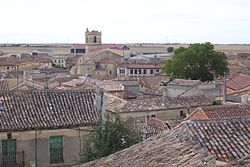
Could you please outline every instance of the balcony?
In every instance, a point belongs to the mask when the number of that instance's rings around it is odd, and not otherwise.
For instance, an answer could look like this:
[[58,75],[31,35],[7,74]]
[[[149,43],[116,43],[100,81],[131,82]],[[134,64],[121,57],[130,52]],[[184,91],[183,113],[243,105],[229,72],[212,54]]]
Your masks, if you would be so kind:
[[0,153],[0,167],[23,167],[25,166],[24,159],[24,151],[20,152],[12,153]]

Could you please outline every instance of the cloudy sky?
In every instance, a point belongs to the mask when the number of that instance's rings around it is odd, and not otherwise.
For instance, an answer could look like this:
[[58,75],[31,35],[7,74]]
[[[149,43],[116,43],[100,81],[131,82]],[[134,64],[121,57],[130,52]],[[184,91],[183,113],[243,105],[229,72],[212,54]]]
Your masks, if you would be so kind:
[[103,43],[135,43],[139,42],[152,43],[161,43],[172,42],[189,43],[209,41],[213,43],[250,43],[250,0],[125,0],[44,0],[0,0],[0,43],[84,43],[84,33],[87,27],[91,30],[101,30],[103,35]]

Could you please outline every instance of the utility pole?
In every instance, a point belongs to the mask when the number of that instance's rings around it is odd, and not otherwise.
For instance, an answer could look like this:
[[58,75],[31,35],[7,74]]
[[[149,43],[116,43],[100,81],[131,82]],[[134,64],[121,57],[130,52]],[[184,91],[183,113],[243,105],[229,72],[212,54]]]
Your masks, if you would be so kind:
[[46,84],[44,88],[46,90],[48,90],[49,89],[48,82],[47,70],[47,66],[45,66],[45,74]]
[[224,103],[228,102],[227,101],[227,90],[226,92],[227,88],[226,90],[227,87],[226,82],[227,80],[226,75],[227,75],[225,71],[224,73]]
[[19,65],[17,63],[16,67],[17,79],[17,89],[16,90],[18,94],[19,81]]
[[35,130],[35,167],[39,166],[37,164],[37,130]]

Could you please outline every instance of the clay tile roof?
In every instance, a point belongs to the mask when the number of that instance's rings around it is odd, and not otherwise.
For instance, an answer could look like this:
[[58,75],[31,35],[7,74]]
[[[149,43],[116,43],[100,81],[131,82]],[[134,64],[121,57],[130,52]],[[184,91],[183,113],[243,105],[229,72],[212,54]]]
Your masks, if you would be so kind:
[[250,137],[249,133],[250,123],[250,118],[230,119],[225,120],[207,121],[189,121],[188,124],[190,130],[195,138],[202,146],[207,148],[211,154],[215,155],[218,160],[225,161],[229,161],[242,158],[245,156],[250,155]]
[[18,62],[18,60],[13,58],[4,57],[0,57],[0,66],[15,66]]
[[8,82],[6,80],[2,79],[0,79],[0,91],[7,91],[8,89]]
[[241,52],[243,53],[237,53],[237,57],[242,56],[250,56],[250,53],[246,52]]
[[97,110],[94,105],[95,96],[95,92],[92,90],[88,90],[84,91],[35,91],[18,93],[2,92],[0,93],[0,97],[1,105],[4,109],[0,111],[0,131],[18,131],[22,130],[43,129],[52,129],[72,127],[83,126],[93,124],[99,119],[99,115]]
[[159,89],[161,86],[160,87],[161,83],[161,82],[166,81],[170,80],[169,79],[168,77],[164,76],[151,76],[147,77],[139,77],[139,83],[142,87],[146,87],[152,89]]
[[193,80],[179,79],[175,79],[169,83],[167,84],[170,85],[185,86],[194,86],[201,83],[201,81],[199,80]]
[[85,49],[86,47],[86,45],[84,44],[76,44],[72,46],[71,49]]
[[248,104],[244,105],[228,105],[210,106],[203,106],[196,109],[187,119],[192,120],[205,120],[222,119],[226,119],[237,118],[246,117],[250,116],[250,105]]
[[169,126],[163,121],[157,118],[149,118],[146,123],[142,121],[138,120],[134,118],[129,118],[125,123],[125,124],[128,128],[133,130],[140,134],[142,134],[144,139],[146,139],[148,138],[156,135],[164,130],[169,130],[172,128]]
[[95,84],[106,91],[110,92],[115,91],[122,91],[124,90],[124,86],[117,82],[109,80],[101,80],[103,81],[99,81],[95,82]]
[[174,167],[197,166],[207,166],[215,164],[215,157],[210,154],[209,153],[206,148],[202,147],[198,142],[194,141],[191,135],[186,132],[187,128],[186,124],[183,125],[171,131],[164,131],[161,133],[142,142],[123,150],[104,158],[85,164],[81,165],[81,167],[92,167],[96,166],[109,167],[140,167],[144,166],[149,167],[155,166],[164,167]]
[[240,74],[234,77],[229,79],[226,84],[227,84],[227,87],[234,90],[239,90],[247,87],[250,86],[250,76],[248,75]]
[[142,142],[104,158],[85,164],[81,165],[81,167],[86,167],[99,166],[106,167],[151,166],[174,166],[178,167],[193,166],[216,166],[216,161],[224,162],[224,164],[236,164],[240,161],[246,166],[250,165],[249,157],[250,153],[250,137],[249,133],[250,123],[250,118],[241,119],[210,121],[184,121],[181,125],[170,131],[164,131],[161,133]]
[[165,97],[167,98],[161,97],[151,98],[147,99],[139,100],[128,101],[118,108],[116,108],[118,112],[139,112],[144,111],[161,110],[177,108],[201,106],[204,105],[211,105],[211,100],[204,96],[198,95],[199,96],[195,95],[196,96],[175,97]]

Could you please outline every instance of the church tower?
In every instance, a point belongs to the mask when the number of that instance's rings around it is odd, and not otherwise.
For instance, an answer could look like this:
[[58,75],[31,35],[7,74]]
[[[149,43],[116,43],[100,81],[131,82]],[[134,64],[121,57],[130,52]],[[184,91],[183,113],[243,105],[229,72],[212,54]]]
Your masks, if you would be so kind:
[[97,50],[102,48],[101,37],[101,32],[95,31],[96,30],[90,31],[89,31],[87,27],[85,34],[86,51],[86,53],[96,50]]

